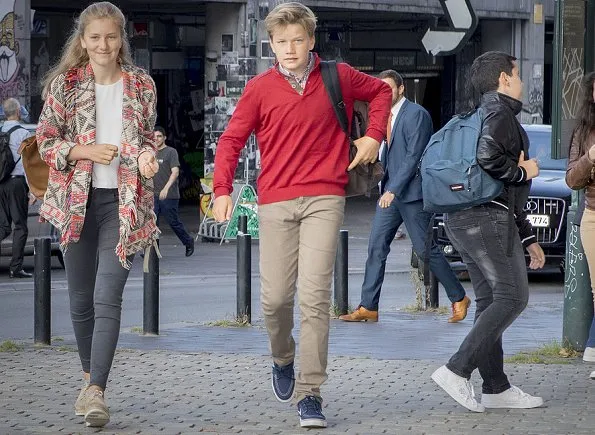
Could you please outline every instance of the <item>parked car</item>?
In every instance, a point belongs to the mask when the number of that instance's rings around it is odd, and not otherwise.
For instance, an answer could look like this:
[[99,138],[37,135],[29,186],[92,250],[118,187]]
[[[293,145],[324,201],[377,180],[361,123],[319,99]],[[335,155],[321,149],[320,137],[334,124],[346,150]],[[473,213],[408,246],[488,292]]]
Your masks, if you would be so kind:
[[[568,210],[571,202],[571,189],[566,185],[565,178],[567,159],[551,159],[551,125],[522,125],[529,137],[530,143],[530,156],[538,160],[541,174],[533,180],[528,200],[525,207],[527,218],[531,223],[539,243],[543,249],[546,257],[546,265],[558,267],[562,273],[564,269],[566,240],[566,222]],[[460,256],[449,240],[444,229],[443,215],[436,215],[437,238],[438,244],[449,261],[454,262],[461,262]]]
[[[28,237],[26,243],[24,252],[25,256],[34,255],[34,240],[37,238],[51,238],[51,255],[57,257],[61,265],[64,266],[62,253],[59,245],[60,235],[54,226],[46,222],[43,223],[39,222],[39,208],[42,202],[38,200],[33,204],[29,206],[27,226],[28,224]],[[6,257],[12,257],[12,246],[13,238],[12,233],[0,242],[0,255]],[[34,133],[37,126],[36,124],[22,124],[26,129]],[[3,123],[3,121],[0,121],[0,128]]]

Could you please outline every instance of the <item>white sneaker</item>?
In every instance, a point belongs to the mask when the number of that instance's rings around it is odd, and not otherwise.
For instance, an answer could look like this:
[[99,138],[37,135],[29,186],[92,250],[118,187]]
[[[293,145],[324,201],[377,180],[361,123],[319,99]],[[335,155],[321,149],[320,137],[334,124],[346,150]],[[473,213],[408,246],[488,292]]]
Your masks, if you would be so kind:
[[486,408],[505,408],[526,409],[538,407],[542,406],[544,402],[541,397],[532,396],[524,392],[520,388],[511,385],[510,389],[498,394],[482,394],[481,404]]
[[593,347],[586,347],[584,351],[583,357],[583,361],[588,362],[595,362],[595,348]]
[[595,371],[592,371],[590,375],[590,379],[591,379],[595,380]]
[[460,404],[466,408],[474,412],[484,412],[485,410],[484,406],[476,401],[473,388],[469,380],[459,376],[449,370],[446,366],[442,366],[431,375],[431,378],[454,399]]

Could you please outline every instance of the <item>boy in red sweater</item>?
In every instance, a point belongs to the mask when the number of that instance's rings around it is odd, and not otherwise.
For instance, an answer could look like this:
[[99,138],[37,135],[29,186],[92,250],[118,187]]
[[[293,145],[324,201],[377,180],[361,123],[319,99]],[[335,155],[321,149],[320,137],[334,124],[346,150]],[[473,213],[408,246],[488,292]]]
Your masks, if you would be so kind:
[[[310,9],[298,2],[279,4],[264,20],[278,64],[251,80],[247,85],[225,133],[220,137],[216,151],[214,183],[215,202],[213,208],[214,218],[221,222],[232,218],[232,182],[239,155],[251,133],[255,132],[261,155],[261,172],[258,179],[260,247],[261,302],[273,357],[272,386],[277,400],[289,402],[295,394],[301,427],[326,427],[326,420],[321,411],[320,385],[327,379],[326,369],[328,353],[330,289],[339,230],[343,220],[347,172],[358,164],[376,161],[387,122],[392,93],[389,86],[380,80],[359,72],[345,64],[337,65],[347,113],[352,116],[354,100],[369,101],[369,122],[366,135],[355,142],[359,152],[350,164],[348,155],[349,143],[336,118],[321,77],[318,55],[311,53],[315,43],[316,17]],[[300,343],[300,372],[294,381],[295,342],[292,336],[294,301],[297,281],[301,320]]]

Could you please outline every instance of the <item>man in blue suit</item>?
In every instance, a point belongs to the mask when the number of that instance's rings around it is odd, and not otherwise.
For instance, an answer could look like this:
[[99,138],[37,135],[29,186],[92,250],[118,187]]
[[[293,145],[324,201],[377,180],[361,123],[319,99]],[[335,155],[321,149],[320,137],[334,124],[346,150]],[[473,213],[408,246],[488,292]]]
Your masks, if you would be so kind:
[[[386,260],[390,250],[390,245],[400,225],[405,223],[415,251],[420,259],[425,256],[426,236],[432,214],[423,210],[421,180],[418,173],[418,164],[422,154],[432,134],[432,123],[429,113],[421,106],[408,100],[404,96],[405,87],[402,77],[393,70],[382,71],[379,77],[391,86],[393,93],[393,102],[387,128],[387,140],[382,152],[381,160],[385,167],[385,175],[381,185],[381,196],[378,202],[369,241],[368,254],[360,304],[354,312],[339,317],[342,321],[378,321],[378,308],[382,284],[384,280]],[[470,302],[462,286],[438,247],[434,243],[430,253],[430,269],[442,284],[452,304],[452,316],[447,320],[451,323],[462,321],[466,316]]]

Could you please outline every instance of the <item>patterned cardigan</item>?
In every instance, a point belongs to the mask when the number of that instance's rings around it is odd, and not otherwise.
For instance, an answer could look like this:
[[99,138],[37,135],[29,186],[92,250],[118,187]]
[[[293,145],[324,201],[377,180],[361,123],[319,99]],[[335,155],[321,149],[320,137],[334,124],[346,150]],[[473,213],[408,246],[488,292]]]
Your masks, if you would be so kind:
[[[93,162],[89,160],[79,160],[74,163],[67,163],[67,156],[71,148],[77,145],[94,145],[96,132],[95,83],[92,66],[88,63],[85,67],[73,68],[57,77],[52,83],[39,120],[36,136],[41,157],[50,167],[48,186],[40,212],[41,219],[51,222],[61,233],[61,247],[65,251],[69,244],[79,241],[85,218],[86,206],[92,178]],[[152,245],[158,237],[154,211],[153,181],[140,176],[137,159],[140,153],[147,151],[155,154],[157,148],[152,137],[156,118],[155,106],[156,102],[155,86],[151,77],[139,68],[122,64],[123,89],[124,87],[122,118],[123,124],[118,175],[119,205],[119,242],[115,251],[122,265],[127,268],[131,266],[126,257]]]

